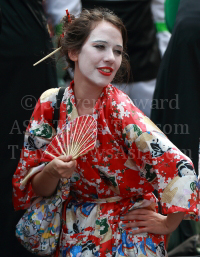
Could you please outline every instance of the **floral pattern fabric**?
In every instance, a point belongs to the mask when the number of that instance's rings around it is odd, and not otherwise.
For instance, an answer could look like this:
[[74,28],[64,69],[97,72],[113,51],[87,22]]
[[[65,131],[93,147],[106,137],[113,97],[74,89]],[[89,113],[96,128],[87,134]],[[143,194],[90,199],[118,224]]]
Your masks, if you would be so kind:
[[35,199],[35,200],[27,210],[20,220],[16,226],[16,235],[21,244],[29,251],[35,254],[42,255],[42,256],[51,255],[55,252],[58,244],[60,235],[61,227],[62,208],[63,204],[62,203],[68,198],[69,194],[69,186],[68,179],[60,179],[56,192],[52,196],[48,197],[39,197]]
[[[132,228],[124,229],[120,217],[129,211],[138,208],[157,209],[157,201],[161,201],[162,213],[167,214],[181,211],[185,213],[185,218],[198,220],[198,184],[191,160],[176,148],[167,138],[132,102],[127,95],[111,85],[107,85],[103,90],[94,107],[93,116],[97,121],[98,127],[97,143],[95,149],[77,160],[77,167],[70,180],[70,197],[63,214],[64,221],[61,233],[59,251],[61,256],[117,256],[131,256],[135,257],[150,256],[166,256],[164,236],[147,233],[132,235]],[[13,178],[14,193],[13,193],[15,209],[27,208],[36,196],[33,191],[30,182],[24,187],[20,185],[20,181],[35,167],[40,168],[42,164],[40,160],[43,152],[56,133],[52,126],[53,110],[59,89],[50,89],[42,94],[36,106],[26,133],[24,146],[18,166]],[[61,131],[65,124],[71,121],[78,116],[72,82],[66,90],[60,106],[60,119],[57,132]],[[153,194],[153,190],[157,191],[159,200]]]

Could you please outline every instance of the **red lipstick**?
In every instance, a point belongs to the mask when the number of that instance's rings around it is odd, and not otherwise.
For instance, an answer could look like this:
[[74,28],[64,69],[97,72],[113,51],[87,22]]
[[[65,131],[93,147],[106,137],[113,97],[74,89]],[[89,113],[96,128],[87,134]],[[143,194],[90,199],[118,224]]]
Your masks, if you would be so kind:
[[98,67],[98,71],[103,75],[106,76],[110,76],[112,74],[113,70],[111,67],[100,67],[99,69]]

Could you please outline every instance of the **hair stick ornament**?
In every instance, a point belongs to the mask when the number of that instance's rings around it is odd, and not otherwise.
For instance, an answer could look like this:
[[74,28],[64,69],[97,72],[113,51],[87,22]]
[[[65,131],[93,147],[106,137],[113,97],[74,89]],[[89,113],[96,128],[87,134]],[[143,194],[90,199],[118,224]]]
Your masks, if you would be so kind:
[[66,14],[68,18],[68,23],[71,23],[72,21],[70,14],[67,8],[66,10]]
[[[40,63],[53,55],[59,51],[61,51],[59,50],[63,47],[60,47],[58,48],[43,58],[37,62],[32,65],[35,66],[39,64]],[[72,21],[70,14],[68,10],[69,9],[66,9],[66,13],[68,20],[69,23],[73,22]],[[64,34],[61,34],[61,37],[64,37]]]
[[37,62],[32,65],[35,66],[39,64],[40,63],[53,55],[58,52],[61,48],[60,46],[59,48],[58,48],[43,58]]

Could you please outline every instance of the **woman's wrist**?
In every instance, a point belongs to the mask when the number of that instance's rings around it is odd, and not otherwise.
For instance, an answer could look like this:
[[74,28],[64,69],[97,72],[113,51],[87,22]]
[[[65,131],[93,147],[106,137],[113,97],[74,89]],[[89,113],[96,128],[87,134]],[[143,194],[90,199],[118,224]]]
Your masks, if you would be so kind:
[[171,213],[166,216],[166,218],[165,222],[167,230],[169,230],[169,233],[173,232],[178,226],[182,220],[184,216],[184,213],[182,212],[179,212],[175,213]]
[[54,169],[52,161],[49,163],[48,164],[44,169],[43,171],[47,177],[48,176],[50,178],[59,180],[60,178],[61,177],[57,174],[55,169]]

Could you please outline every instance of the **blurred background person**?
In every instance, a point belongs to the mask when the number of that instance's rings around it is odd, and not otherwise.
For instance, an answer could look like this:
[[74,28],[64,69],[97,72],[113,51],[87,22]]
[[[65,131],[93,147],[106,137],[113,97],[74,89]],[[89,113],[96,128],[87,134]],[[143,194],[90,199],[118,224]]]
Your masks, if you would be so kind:
[[[164,56],[158,73],[156,87],[153,99],[152,108],[152,113],[151,118],[176,146],[184,153],[191,158],[194,164],[196,172],[198,171],[198,155],[200,131],[200,81],[199,65],[200,59],[200,2],[193,0],[166,0],[166,19],[168,27],[172,33],[170,41]],[[196,247],[196,239],[195,234],[199,233],[198,224],[191,221],[182,221],[176,231],[174,231],[170,237],[169,248],[169,256],[188,255],[194,255],[198,253]],[[187,243],[187,248],[182,244],[183,242]],[[174,21],[176,25],[173,27]],[[175,15],[178,9],[177,16]],[[190,238],[192,239],[186,242]]]
[[2,231],[0,255],[5,257],[18,256],[32,256],[24,250],[17,241],[15,237],[15,226],[22,214],[21,212],[14,212],[12,204],[12,177],[18,162],[23,141],[24,134],[28,121],[29,120],[37,99],[43,91],[49,88],[57,86],[55,63],[50,60],[49,64],[43,63],[39,66],[33,67],[33,64],[45,55],[52,51],[52,45],[47,28],[47,24],[42,5],[42,1],[31,0],[27,1],[0,0],[0,6],[2,14],[2,22],[0,38],[0,74],[1,96],[1,119],[2,123],[1,138],[1,155],[2,165],[0,182],[1,196],[1,203]]
[[[25,130],[37,100],[44,91],[52,87],[57,87],[56,64],[52,58],[33,67],[33,64],[52,51],[53,47],[47,27],[47,21],[43,6],[48,9],[49,6],[55,4],[58,0],[47,1],[37,0],[22,0],[18,1],[14,0],[0,0],[0,74],[1,96],[1,119],[2,123],[1,136],[1,159],[2,161],[0,183],[1,203],[1,219],[2,223],[0,256],[7,257],[26,257],[33,256],[22,247],[17,241],[15,234],[15,226],[22,215],[22,211],[14,212],[12,204],[12,177],[17,165],[22,147]],[[65,14],[65,9],[72,7],[71,0],[62,1],[63,10],[63,17]],[[57,14],[50,13],[52,20],[59,20],[61,16]]]
[[165,13],[165,0],[152,0],[151,3],[151,8],[153,16],[154,23],[156,27],[156,36],[158,40],[159,47],[161,55],[162,57],[164,54],[166,49],[169,42],[170,36],[171,38],[171,33],[170,33],[166,24]]

